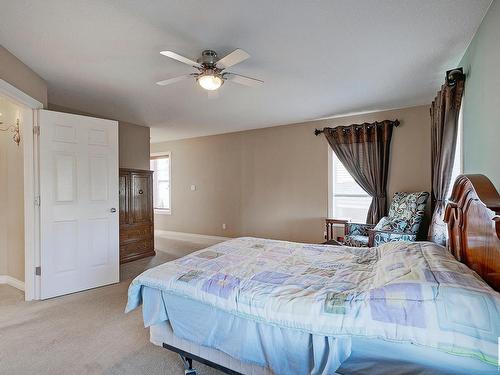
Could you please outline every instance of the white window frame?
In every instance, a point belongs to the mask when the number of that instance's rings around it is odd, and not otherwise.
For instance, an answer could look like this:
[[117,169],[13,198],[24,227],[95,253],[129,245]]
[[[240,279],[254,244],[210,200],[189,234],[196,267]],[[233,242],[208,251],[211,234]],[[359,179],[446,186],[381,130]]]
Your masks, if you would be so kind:
[[458,153],[458,176],[452,176],[448,190],[447,194],[446,199],[450,198],[453,187],[454,186],[455,178],[464,173],[464,147],[463,149],[464,141],[464,134],[463,111],[463,102],[459,112],[457,135],[457,139],[455,153],[459,152]]
[[[172,156],[170,151],[166,152],[160,152],[150,153],[150,161],[152,157],[153,158],[168,157],[169,159],[169,196],[170,208],[166,209],[154,208],[154,214],[165,215],[171,215],[172,213],[172,182],[171,178],[172,174]],[[152,188],[155,189],[155,186]],[[154,194],[154,190],[153,189],[153,194]],[[154,180],[154,175],[153,178]]]
[[327,214],[328,218],[333,218],[333,207],[334,203],[333,198],[333,152],[332,148],[328,145],[328,209]]
[[333,216],[335,215],[333,211],[334,203],[334,197],[333,174],[333,158],[334,154],[332,148],[328,146],[328,197],[327,202],[328,200],[328,206],[327,210],[328,218],[345,219],[351,219],[349,218],[337,217]]
[[464,104],[462,100],[461,107],[459,113],[458,135],[457,146],[458,147],[459,147],[460,152],[460,156],[459,160],[460,166],[459,170],[460,174],[464,174],[464,116],[463,112]]

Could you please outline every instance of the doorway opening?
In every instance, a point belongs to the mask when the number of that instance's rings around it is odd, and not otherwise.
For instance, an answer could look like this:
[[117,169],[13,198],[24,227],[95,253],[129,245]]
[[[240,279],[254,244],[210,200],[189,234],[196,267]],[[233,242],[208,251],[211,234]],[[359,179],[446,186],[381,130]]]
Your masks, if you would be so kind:
[[0,192],[0,256],[0,284],[6,284],[23,292],[26,300],[33,299],[35,285],[34,278],[27,277],[27,269],[34,271],[34,266],[29,262],[36,261],[31,257],[26,257],[26,252],[34,251],[35,226],[34,219],[34,206],[33,202],[34,190],[33,137],[34,109],[41,108],[42,104],[31,98],[4,81],[0,80]]

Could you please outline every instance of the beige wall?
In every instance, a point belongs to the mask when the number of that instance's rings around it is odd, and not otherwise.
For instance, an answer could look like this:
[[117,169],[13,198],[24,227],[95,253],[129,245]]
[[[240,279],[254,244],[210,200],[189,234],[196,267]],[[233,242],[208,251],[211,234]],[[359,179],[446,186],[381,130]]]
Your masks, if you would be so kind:
[[[155,215],[155,226],[159,229],[213,235],[228,236],[248,235],[308,242],[320,242],[323,238],[323,221],[327,214],[328,178],[328,145],[323,136],[315,137],[312,131],[316,128],[398,118],[402,125],[394,130],[388,187],[390,196],[396,191],[430,190],[430,126],[428,106],[409,108],[319,121],[161,143],[151,145],[151,152],[171,152],[172,162],[172,215]],[[189,189],[192,184],[198,186],[194,192]],[[227,230],[222,230],[222,223],[227,224]]]
[[[177,231],[218,235],[236,236],[241,233],[241,159],[242,138],[237,132],[223,135],[189,139],[177,142],[171,142],[162,147],[158,145],[152,144],[151,151],[170,151],[172,160],[171,164],[172,184],[172,215],[156,215],[155,220],[159,227],[163,229]],[[223,232],[221,228],[223,222],[227,224],[227,230]],[[196,185],[196,191],[189,190],[191,185]]]
[[[144,169],[149,170],[150,148],[150,128],[125,122],[119,120],[119,167],[123,168]],[[50,110],[67,113],[96,117],[101,117],[90,113],[57,105],[49,102],[48,107]]]
[[21,61],[14,56],[6,49],[0,45],[0,79],[4,80],[43,104],[46,109],[48,103],[47,96],[47,85],[45,81]]
[[119,164],[120,168],[144,169],[149,170],[150,168],[150,129],[146,127],[119,121]]
[[[0,246],[0,275],[7,275],[15,278],[24,282],[24,205],[23,182],[23,143],[18,146],[12,140],[13,133],[9,132],[0,132]],[[2,113],[1,120],[4,124],[0,126],[4,127],[15,122],[18,116],[23,123],[23,111],[18,107],[12,103],[4,99],[0,99],[0,113]]]

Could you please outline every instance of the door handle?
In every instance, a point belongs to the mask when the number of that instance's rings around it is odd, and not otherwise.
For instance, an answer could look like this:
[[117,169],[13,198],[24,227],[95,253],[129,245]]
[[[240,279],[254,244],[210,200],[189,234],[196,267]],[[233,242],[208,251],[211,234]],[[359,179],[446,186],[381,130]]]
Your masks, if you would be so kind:
[[111,213],[115,213],[116,212],[116,208],[111,208],[110,211]]

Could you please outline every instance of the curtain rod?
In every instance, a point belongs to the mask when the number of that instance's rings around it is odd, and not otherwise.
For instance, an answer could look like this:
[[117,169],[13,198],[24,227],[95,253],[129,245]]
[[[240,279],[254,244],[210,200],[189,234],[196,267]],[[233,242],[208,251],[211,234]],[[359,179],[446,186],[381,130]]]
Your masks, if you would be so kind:
[[[354,126],[357,131],[362,125],[368,124],[370,126],[381,124],[387,121],[393,124],[394,127],[398,127],[400,124],[399,120],[397,119],[393,121],[387,120],[378,122],[378,121],[373,123],[355,124],[349,126]],[[324,129],[315,129],[313,133],[317,136],[322,133],[324,133]],[[357,126],[358,128],[355,127]]]

